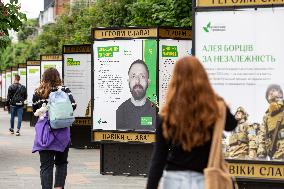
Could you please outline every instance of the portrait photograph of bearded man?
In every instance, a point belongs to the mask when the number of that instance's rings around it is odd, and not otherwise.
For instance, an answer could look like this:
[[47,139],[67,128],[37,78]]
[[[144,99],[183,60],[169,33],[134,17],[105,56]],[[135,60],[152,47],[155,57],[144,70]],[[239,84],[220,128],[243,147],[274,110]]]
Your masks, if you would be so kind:
[[149,70],[147,64],[142,60],[138,59],[133,62],[130,66],[128,72],[128,80],[131,97],[125,101],[117,108],[116,113],[116,130],[140,130],[153,131],[155,130],[157,109],[156,105],[147,98],[146,94],[148,87],[150,84],[149,74]]

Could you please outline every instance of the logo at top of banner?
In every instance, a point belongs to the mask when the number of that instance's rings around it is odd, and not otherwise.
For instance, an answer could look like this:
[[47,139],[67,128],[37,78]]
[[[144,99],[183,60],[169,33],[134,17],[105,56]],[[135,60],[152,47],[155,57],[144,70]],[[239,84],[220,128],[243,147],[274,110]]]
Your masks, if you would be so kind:
[[177,46],[174,46],[162,45],[162,57],[178,57],[178,51]]
[[213,24],[209,21],[204,27],[203,25],[203,31],[207,33],[212,32],[221,32],[226,31],[226,26],[224,25],[217,24],[211,25]]
[[106,47],[100,47],[96,48],[98,49],[98,58],[102,58],[107,57],[107,58],[109,57],[113,57],[114,52],[119,52],[119,46],[108,46]]
[[74,58],[67,58],[67,66],[79,66],[80,65],[80,61],[76,61],[72,59]]

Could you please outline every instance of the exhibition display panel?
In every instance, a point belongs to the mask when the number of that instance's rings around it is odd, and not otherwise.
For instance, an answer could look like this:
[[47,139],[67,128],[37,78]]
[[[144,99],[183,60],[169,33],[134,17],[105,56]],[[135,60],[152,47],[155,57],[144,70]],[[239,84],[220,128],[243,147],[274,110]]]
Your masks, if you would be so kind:
[[93,141],[101,143],[101,174],[147,175],[148,165],[151,155],[155,136],[156,120],[159,110],[163,105],[169,79],[171,75],[175,61],[180,57],[191,54],[191,30],[188,28],[142,28],[93,28],[92,33],[93,41],[92,50],[92,106]]
[[64,45],[62,50],[63,54],[63,76],[64,84],[70,89],[75,100],[77,105],[75,112],[74,110],[75,121],[70,129],[71,133],[71,147],[78,148],[95,148],[99,146],[92,142],[91,108],[91,83],[92,85],[91,76],[91,44],[85,44],[83,45]]
[[41,78],[40,71],[40,60],[27,60],[26,63],[27,86],[26,85],[27,91],[27,111],[30,115],[30,126],[35,126],[37,119],[33,114],[32,107],[32,100],[35,89],[39,86],[40,82],[40,76]]
[[269,187],[276,188],[281,188],[279,183],[283,184],[284,166],[284,110],[283,89],[284,85],[282,73],[284,57],[281,49],[284,42],[282,35],[284,28],[282,22],[284,15],[284,5],[282,1],[265,2],[263,1],[225,1],[227,2],[201,0],[196,2],[193,6],[194,13],[193,22],[194,26],[193,35],[193,53],[203,64],[208,73],[212,85],[216,92],[225,99],[230,106],[231,110],[238,122],[237,128],[232,133],[224,133],[223,142],[223,149],[224,155],[229,162],[229,170],[232,175],[236,176],[238,183],[241,188],[265,188]]

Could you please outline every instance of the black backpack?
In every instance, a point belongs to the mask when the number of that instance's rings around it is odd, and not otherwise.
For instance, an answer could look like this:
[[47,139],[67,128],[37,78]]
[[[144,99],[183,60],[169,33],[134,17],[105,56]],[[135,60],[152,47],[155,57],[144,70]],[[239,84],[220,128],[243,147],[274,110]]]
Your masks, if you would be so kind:
[[24,100],[25,100],[23,96],[25,96],[22,94],[26,91],[24,91],[24,88],[20,83],[14,95],[11,99],[10,104],[13,105],[22,105],[24,104]]

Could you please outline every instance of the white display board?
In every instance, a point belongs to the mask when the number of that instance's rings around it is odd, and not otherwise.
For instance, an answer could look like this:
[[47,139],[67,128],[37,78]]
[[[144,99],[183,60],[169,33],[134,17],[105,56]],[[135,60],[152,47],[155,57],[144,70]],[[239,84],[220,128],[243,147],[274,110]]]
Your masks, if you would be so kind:
[[74,116],[77,117],[87,117],[86,113],[88,106],[89,103],[91,99],[91,55],[90,53],[88,54],[64,54],[64,85],[65,85],[70,88],[70,89],[75,100],[77,104],[77,108],[74,112]]
[[2,101],[3,103],[6,99],[6,72],[2,72],[2,88],[1,93]]
[[12,75],[11,71],[6,71],[6,81],[5,79],[6,83],[6,86],[5,99],[7,99],[8,91],[9,87],[12,83],[12,76],[10,75]]
[[61,78],[62,78],[62,61],[60,60],[41,60],[41,75],[43,74],[45,70],[51,67],[55,68],[57,69],[59,73]]
[[[130,89],[128,72],[131,64],[138,59],[145,61],[148,67],[150,82],[147,88],[145,86],[146,95],[152,102],[157,99],[156,90],[156,76],[157,44],[156,40],[148,40],[137,39],[133,40],[124,40],[94,41],[93,49],[94,67],[94,92],[93,130],[94,129],[114,130],[118,129],[116,123],[116,114],[120,106],[127,101],[129,101],[132,96]],[[154,120],[149,122],[152,126],[146,125],[148,126],[142,127],[138,126],[133,129],[140,130],[154,130],[152,128],[156,119],[156,114],[151,116],[148,110],[149,116],[140,116],[141,111],[136,121],[141,119],[141,123],[146,120]],[[130,120],[134,117],[131,115],[125,115]],[[154,109],[157,102],[153,102],[153,107]]]
[[159,109],[161,110],[166,99],[166,97],[169,81],[171,78],[175,63],[180,58],[191,54],[192,45],[192,41],[188,40],[173,40],[161,39],[159,42]]
[[28,104],[27,104],[30,108],[32,105],[32,98],[36,88],[39,86],[40,82],[40,66],[34,65],[27,65],[27,94],[28,96],[27,98]]
[[18,74],[18,70],[12,70],[12,76],[11,81],[13,84],[15,77],[15,75]]
[[0,98],[2,102],[2,72],[0,70]]
[[27,78],[26,69],[27,68],[18,68],[18,74],[20,77],[20,83],[26,87]]
[[278,84],[284,89],[283,71],[284,69],[284,56],[283,51],[284,37],[283,39],[284,29],[283,21],[284,15],[284,8],[266,8],[268,9],[246,10],[238,11],[200,12],[196,13],[196,44],[196,55],[201,61],[207,70],[212,84],[217,93],[224,97],[227,102],[231,107],[232,112],[235,112],[238,106],[243,106],[249,115],[248,121],[261,123],[264,115],[268,107],[268,103],[265,97],[267,87],[271,84]]

